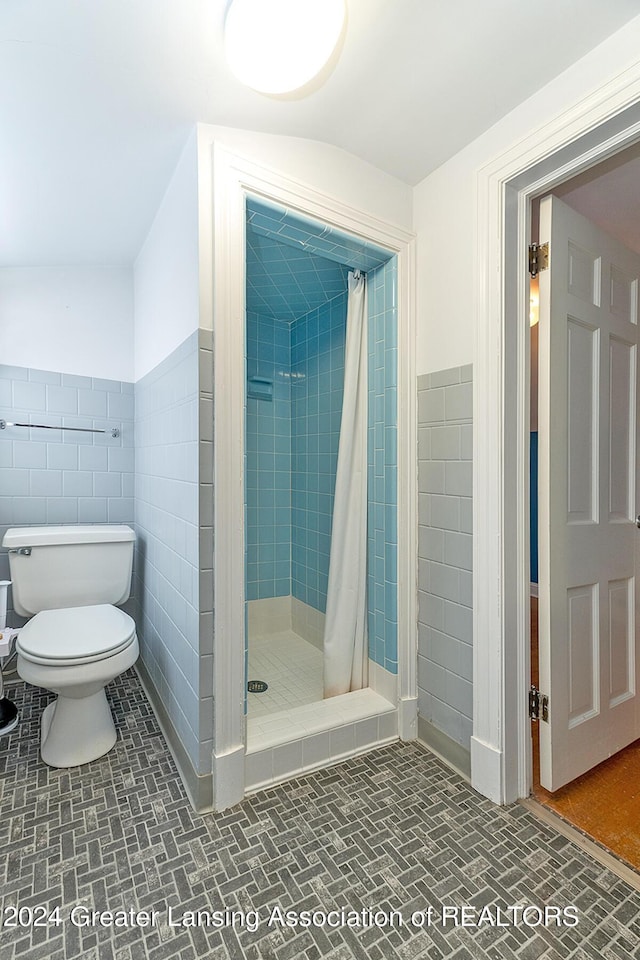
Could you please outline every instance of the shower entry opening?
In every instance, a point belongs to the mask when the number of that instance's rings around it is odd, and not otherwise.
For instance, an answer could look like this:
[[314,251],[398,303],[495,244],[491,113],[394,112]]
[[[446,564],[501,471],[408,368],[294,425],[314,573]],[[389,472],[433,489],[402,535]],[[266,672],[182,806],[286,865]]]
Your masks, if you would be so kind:
[[398,501],[397,494],[398,344],[398,258],[392,251],[303,215],[297,210],[251,194],[246,196],[245,325],[246,382],[244,463],[246,739],[245,788],[250,791],[398,738]]

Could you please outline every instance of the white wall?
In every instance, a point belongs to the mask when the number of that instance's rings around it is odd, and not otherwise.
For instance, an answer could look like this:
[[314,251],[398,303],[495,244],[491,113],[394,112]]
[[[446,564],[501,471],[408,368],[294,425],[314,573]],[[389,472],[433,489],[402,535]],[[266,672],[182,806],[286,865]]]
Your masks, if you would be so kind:
[[200,124],[198,128],[199,148],[207,157],[214,141],[222,144],[248,159],[300,182],[369,214],[410,230],[412,222],[412,187],[342,149],[319,141],[260,133],[222,126]]
[[133,377],[133,296],[132,271],[129,266],[61,266],[57,267],[10,267],[0,269],[0,363],[100,378],[132,381]]
[[415,187],[414,195],[414,229],[418,237],[418,275],[417,308],[418,324],[417,375],[467,364],[473,360],[473,336],[477,282],[474,272],[476,224],[476,174],[479,169],[639,60],[640,48],[640,17],[637,17],[528,100],[523,103]]
[[135,376],[136,382],[165,358],[197,328],[199,322],[198,253],[198,164],[195,128],[188,139],[134,266],[135,358]]

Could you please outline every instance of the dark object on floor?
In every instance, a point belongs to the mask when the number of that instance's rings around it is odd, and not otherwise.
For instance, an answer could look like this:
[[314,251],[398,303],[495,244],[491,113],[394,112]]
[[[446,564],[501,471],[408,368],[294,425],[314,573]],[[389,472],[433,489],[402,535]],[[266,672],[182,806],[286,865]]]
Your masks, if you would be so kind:
[[257,680],[250,680],[247,684],[247,688],[248,692],[253,693],[264,693],[268,689],[268,685],[265,681]]
[[4,683],[1,669],[0,671],[0,736],[10,732],[17,726],[18,720],[18,711],[16,706],[4,696]]

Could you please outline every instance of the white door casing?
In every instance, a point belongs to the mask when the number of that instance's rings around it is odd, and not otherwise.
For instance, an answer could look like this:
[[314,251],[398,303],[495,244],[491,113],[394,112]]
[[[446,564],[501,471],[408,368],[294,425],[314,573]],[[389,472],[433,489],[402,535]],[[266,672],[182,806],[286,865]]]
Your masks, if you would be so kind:
[[488,161],[477,173],[476,239],[474,271],[477,294],[474,353],[474,503],[482,506],[474,510],[474,731],[471,742],[472,786],[490,799],[503,804],[529,795],[531,784],[531,743],[526,696],[530,682],[529,585],[529,278],[525,267],[530,236],[530,208],[532,199],[547,194],[553,187],[640,140],[640,61],[623,70],[610,81],[579,99],[553,119],[537,127],[533,118],[531,133]]
[[635,613],[637,602],[636,552],[640,533],[635,524],[636,504],[638,293],[640,258],[555,197],[547,197],[540,203],[540,242],[550,244],[550,267],[540,274],[539,515],[540,547],[539,610],[540,688],[550,699],[549,722],[540,721],[541,784],[554,792],[638,737],[638,696]]
[[398,272],[398,637],[399,727],[402,740],[416,736],[417,696],[417,495],[415,355],[415,241],[413,235],[280,173],[263,166],[214,142],[209,148],[210,177],[204,176],[198,182],[205,206],[208,200],[214,216],[201,233],[201,282],[206,294],[204,311],[214,332],[214,405],[216,409],[214,455],[215,495],[214,595],[214,738],[212,746],[213,809],[222,810],[240,801],[244,794],[245,731],[244,726],[244,499],[243,492],[245,353],[243,330],[245,309],[245,198],[249,194],[279,203],[307,216],[384,247],[397,256]]

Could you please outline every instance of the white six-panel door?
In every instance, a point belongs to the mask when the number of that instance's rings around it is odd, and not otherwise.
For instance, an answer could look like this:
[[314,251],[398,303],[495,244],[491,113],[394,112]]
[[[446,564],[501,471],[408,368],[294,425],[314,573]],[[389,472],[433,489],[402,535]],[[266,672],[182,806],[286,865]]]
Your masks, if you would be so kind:
[[540,273],[539,388],[539,616],[540,691],[549,695],[549,723],[540,721],[540,777],[542,785],[553,792],[640,736],[638,695],[639,663],[636,621],[640,532],[635,523],[639,509],[636,459],[638,446],[637,379],[639,257],[560,201],[549,196],[540,203],[540,242],[550,244],[550,268]]

